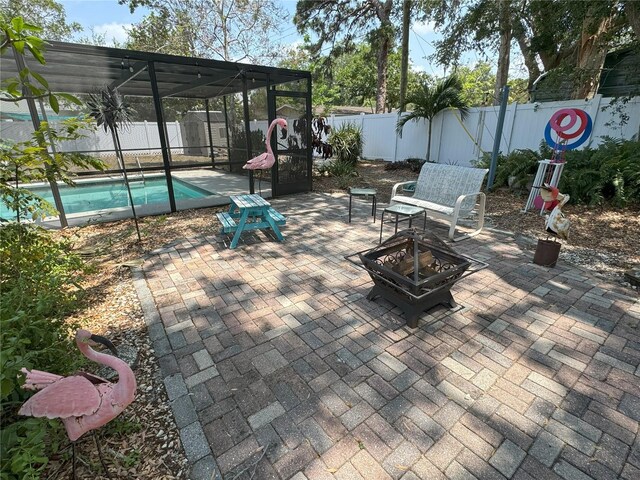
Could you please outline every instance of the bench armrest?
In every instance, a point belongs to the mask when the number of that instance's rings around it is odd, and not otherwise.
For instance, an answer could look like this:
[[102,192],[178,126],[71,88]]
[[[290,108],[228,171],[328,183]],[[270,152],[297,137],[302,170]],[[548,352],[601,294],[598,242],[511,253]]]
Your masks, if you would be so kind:
[[482,192],[475,192],[477,193],[465,194],[461,195],[457,198],[453,214],[454,218],[457,218],[460,212],[461,206],[462,206],[462,202],[468,197],[476,196],[480,196],[481,201],[481,203],[484,196],[485,198],[485,194]]
[[393,187],[391,197],[392,199],[395,195],[396,196],[398,188],[401,186],[412,185],[410,184],[416,185],[417,183],[417,181],[408,181],[404,182],[396,183]]
[[[457,198],[453,214],[451,218],[451,225],[449,231],[449,238],[454,241],[457,241],[477,235],[480,233],[484,225],[484,217],[486,202],[486,195],[482,192],[478,192],[476,193],[461,195]],[[478,197],[479,202],[478,213],[478,228],[472,232],[458,237],[454,237],[456,227],[462,204],[467,197]]]

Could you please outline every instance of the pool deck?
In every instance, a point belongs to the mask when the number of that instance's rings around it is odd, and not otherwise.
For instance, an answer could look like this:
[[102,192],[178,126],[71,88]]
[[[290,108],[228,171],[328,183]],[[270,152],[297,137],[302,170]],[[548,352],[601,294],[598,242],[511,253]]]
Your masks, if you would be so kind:
[[[215,192],[217,196],[225,198],[227,204],[229,195],[238,195],[247,193],[249,190],[249,181],[248,177],[243,175],[230,173],[218,170],[183,170],[179,171],[175,171],[171,174],[179,179],[210,192]],[[261,185],[262,189],[262,196],[266,198],[271,198],[271,182],[263,180]],[[259,188],[258,181],[258,177],[256,174],[254,184],[257,193]]]
[[[347,224],[347,195],[306,194],[273,200],[273,206],[288,217],[282,244],[263,231],[245,236],[236,250],[228,249],[229,238],[213,227],[210,235],[186,238],[149,254],[141,270],[134,271],[134,280],[193,479],[367,479],[539,479],[640,479],[640,303],[637,293],[562,261],[552,270],[532,264],[533,253],[516,244],[512,235],[485,230],[480,236],[452,245],[455,250],[487,262],[489,267],[457,283],[452,291],[460,306],[452,310],[438,307],[421,316],[418,329],[408,329],[397,308],[385,301],[365,299],[372,284],[368,275],[345,260],[343,256],[377,245],[380,224],[371,222],[368,205],[357,203],[352,224]],[[444,238],[446,230],[430,220],[428,229]]]

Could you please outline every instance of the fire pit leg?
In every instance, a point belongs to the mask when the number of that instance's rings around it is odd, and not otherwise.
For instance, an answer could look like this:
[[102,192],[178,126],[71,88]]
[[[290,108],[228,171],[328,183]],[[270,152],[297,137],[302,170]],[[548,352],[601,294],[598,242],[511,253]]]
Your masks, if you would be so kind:
[[408,326],[411,328],[418,328],[418,320],[422,313],[434,307],[439,304],[444,304],[452,308],[456,308],[457,304],[454,300],[452,295],[449,290],[443,290],[436,292],[427,299],[417,302],[409,301],[403,296],[392,290],[381,285],[375,284],[368,294],[366,299],[373,300],[380,296],[402,309]]
[[422,312],[421,311],[409,313],[408,311],[405,311],[405,315],[407,324],[408,327],[413,329],[418,327],[418,319],[420,315]]
[[374,285],[374,286],[370,291],[367,296],[367,299],[371,301],[382,294],[383,293],[382,289],[379,289],[377,285]]
[[442,302],[444,303],[448,303],[451,309],[457,308],[458,306],[458,305],[453,298],[453,296],[449,293],[451,292],[446,292],[448,293],[450,298],[448,301],[449,302]]

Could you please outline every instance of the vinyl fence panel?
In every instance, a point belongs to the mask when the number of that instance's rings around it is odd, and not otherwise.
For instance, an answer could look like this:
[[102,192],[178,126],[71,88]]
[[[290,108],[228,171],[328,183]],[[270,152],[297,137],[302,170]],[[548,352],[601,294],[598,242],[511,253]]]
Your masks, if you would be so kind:
[[[134,122],[119,131],[120,142],[124,150],[134,150],[135,155],[156,154],[161,153],[158,127],[156,123],[144,121],[145,122]],[[62,152],[95,152],[99,156],[115,156],[115,150],[111,134],[100,128],[94,131],[84,131],[84,137],[73,141],[63,142],[56,145],[56,150]],[[8,121],[0,123],[0,135],[2,139],[17,142],[28,140],[33,132],[33,127],[31,121]],[[181,133],[181,126],[179,122],[170,122],[166,124],[169,144],[172,152],[182,154],[184,150]],[[60,122],[51,122],[52,128],[60,127]]]
[[[538,150],[544,139],[544,130],[552,115],[562,108],[577,108],[586,111],[593,119],[593,131],[588,141],[579,148],[595,147],[601,143],[606,136],[625,139],[630,139],[640,134],[640,97],[636,97],[625,103],[612,103],[613,99],[598,95],[587,101],[579,100],[525,104],[510,104],[507,108],[504,126],[500,141],[500,151],[505,154],[517,149],[529,149]],[[457,110],[444,111],[437,115],[433,122],[432,135],[431,160],[435,162],[470,166],[485,153],[491,154],[498,118],[499,106],[471,108],[468,116],[463,123]],[[332,116],[327,119],[333,130],[350,121],[363,129],[363,158],[368,159],[380,159],[388,161],[400,161],[410,158],[426,158],[428,130],[428,122],[421,120],[405,124],[401,139],[394,131],[399,116],[395,113],[349,116]]]

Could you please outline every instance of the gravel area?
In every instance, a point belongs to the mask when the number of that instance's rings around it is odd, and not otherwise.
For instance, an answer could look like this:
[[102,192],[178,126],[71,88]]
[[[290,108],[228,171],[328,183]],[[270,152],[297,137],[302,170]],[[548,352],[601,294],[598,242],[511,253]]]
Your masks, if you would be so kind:
[[[73,241],[76,250],[96,267],[83,286],[88,291],[83,305],[74,316],[93,332],[110,337],[116,346],[129,346],[139,350],[135,370],[138,386],[137,399],[123,414],[97,433],[112,478],[151,479],[187,478],[187,464],[150,343],[129,268],[140,264],[142,255],[176,240],[214,231],[214,212],[225,208],[209,208],[140,219],[143,241],[138,244],[132,220],[65,229],[58,234]],[[637,240],[640,229],[640,209],[594,208],[569,204],[565,210],[572,222],[570,241],[561,249],[563,259],[621,281],[623,271],[640,262]],[[544,219],[534,213],[520,213],[526,198],[507,191],[499,191],[488,195],[487,226],[514,232],[516,240],[534,250],[536,238],[542,235]],[[350,182],[352,186],[377,188],[381,204],[388,202],[393,183],[417,178],[417,174],[407,170],[384,171],[384,162],[368,161],[359,163],[358,175]],[[102,470],[93,438],[88,436],[78,442],[78,478],[107,478]],[[46,478],[71,478],[70,448],[64,448],[49,464]],[[339,179],[324,177],[314,178],[314,192],[342,192]]]

